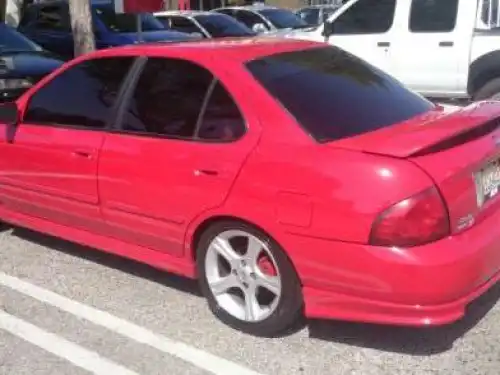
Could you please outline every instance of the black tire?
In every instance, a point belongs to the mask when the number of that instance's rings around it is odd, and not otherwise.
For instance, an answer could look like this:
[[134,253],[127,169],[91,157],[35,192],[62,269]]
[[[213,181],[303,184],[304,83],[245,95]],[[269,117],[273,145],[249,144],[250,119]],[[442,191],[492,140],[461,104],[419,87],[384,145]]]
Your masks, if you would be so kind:
[[[213,224],[201,235],[197,245],[197,268],[200,287],[203,294],[207,300],[209,308],[216,317],[227,325],[237,330],[259,337],[275,337],[294,327],[300,321],[303,314],[303,301],[301,284],[293,266],[291,262],[278,244],[266,234],[250,225],[235,221],[226,221]],[[205,269],[205,258],[210,244],[216,236],[228,230],[241,230],[253,235],[266,243],[276,262],[281,276],[282,284],[281,296],[276,309],[269,317],[262,321],[256,322],[248,322],[238,319],[224,310],[217,302],[208,284]]]
[[487,100],[493,98],[495,95],[497,98],[497,100],[500,100],[500,76],[499,78],[495,78],[487,82],[481,87],[473,94],[473,100],[476,101]]

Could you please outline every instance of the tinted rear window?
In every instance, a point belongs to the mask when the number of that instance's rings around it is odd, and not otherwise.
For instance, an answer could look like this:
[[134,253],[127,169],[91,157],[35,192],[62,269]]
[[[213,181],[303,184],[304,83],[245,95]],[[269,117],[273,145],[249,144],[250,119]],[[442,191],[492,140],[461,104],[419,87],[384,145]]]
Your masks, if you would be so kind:
[[362,60],[338,48],[329,46],[276,54],[248,62],[246,66],[259,83],[289,111],[306,131],[319,142],[328,142],[372,131],[395,124],[426,112],[435,106],[432,103],[406,88],[398,81]]

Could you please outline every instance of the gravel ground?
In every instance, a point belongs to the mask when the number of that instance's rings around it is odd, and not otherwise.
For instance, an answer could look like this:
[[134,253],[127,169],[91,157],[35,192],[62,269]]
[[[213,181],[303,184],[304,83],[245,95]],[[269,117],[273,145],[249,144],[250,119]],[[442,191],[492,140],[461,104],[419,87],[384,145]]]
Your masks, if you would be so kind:
[[[367,375],[418,374],[437,374],[498,375],[500,366],[500,311],[500,287],[496,288],[472,305],[466,319],[457,324],[439,329],[417,330],[366,325],[313,321],[280,339],[260,339],[244,335],[227,328],[214,319],[197,291],[196,284],[135,263],[24,230],[18,229],[0,233],[0,272],[17,278],[126,320],[163,336],[225,359],[263,375],[322,374],[326,375],[351,374]],[[204,375],[211,373],[203,369],[206,361],[196,366],[141,343],[139,337],[129,338],[4,286],[0,285],[0,310],[93,353],[97,357],[129,370],[134,374]],[[81,375],[89,372],[36,345],[0,329],[0,375],[42,374],[59,375]],[[68,347],[60,343],[57,349]]]

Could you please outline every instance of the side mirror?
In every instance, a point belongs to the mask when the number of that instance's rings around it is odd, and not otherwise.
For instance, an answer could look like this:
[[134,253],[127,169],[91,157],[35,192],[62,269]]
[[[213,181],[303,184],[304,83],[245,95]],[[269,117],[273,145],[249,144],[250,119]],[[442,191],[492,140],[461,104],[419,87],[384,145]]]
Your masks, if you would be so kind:
[[7,102],[0,105],[0,124],[5,124],[10,126],[14,126],[18,124],[19,120],[19,111],[16,103],[14,102]]
[[257,33],[263,33],[267,31],[267,30],[266,26],[262,23],[257,23],[252,26],[252,30]]
[[334,33],[334,22],[330,22],[326,21],[323,24],[323,31],[322,35],[327,39]]

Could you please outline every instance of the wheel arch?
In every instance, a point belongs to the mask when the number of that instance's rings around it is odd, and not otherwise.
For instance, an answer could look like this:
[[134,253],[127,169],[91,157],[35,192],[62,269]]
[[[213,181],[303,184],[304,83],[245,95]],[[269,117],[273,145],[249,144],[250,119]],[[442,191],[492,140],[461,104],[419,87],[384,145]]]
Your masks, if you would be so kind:
[[470,64],[467,88],[468,93],[472,96],[482,87],[493,78],[500,78],[500,50],[487,53],[478,58]]
[[208,228],[217,223],[227,221],[231,221],[248,225],[260,231],[271,238],[282,249],[284,254],[292,266],[298,278],[301,285],[302,285],[300,274],[292,258],[285,248],[281,245],[279,240],[273,235],[273,231],[254,223],[251,220],[232,215],[223,214],[220,214],[204,218],[201,222],[197,224],[192,234],[187,238],[190,239],[188,247],[190,259],[195,263],[197,262],[197,247],[202,235]]
[[194,230],[193,234],[191,235],[190,248],[190,255],[192,260],[196,262],[197,258],[197,252],[196,250],[199,242],[202,235],[208,228],[217,223],[227,221],[231,221],[248,225],[264,233],[270,237],[275,241],[279,243],[271,233],[271,232],[247,219],[231,215],[220,214],[212,216],[206,218],[199,223]]

